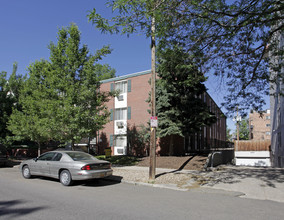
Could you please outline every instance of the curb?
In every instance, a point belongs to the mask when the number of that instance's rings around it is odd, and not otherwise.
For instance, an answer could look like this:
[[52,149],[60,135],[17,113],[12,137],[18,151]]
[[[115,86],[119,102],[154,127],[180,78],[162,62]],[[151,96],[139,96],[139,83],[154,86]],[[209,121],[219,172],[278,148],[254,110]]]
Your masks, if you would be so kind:
[[155,184],[140,182],[130,181],[120,180],[110,177],[103,179],[112,182],[123,183],[140,186],[155,187],[153,188],[167,189],[185,192],[188,191],[199,193],[204,193],[219,194],[236,197],[242,197],[247,195],[243,192],[231,191],[220,189],[215,189],[210,187],[202,186],[192,189],[188,189],[180,188],[176,186],[171,186],[163,184]]
[[176,186],[171,186],[164,184],[154,184],[142,182],[128,181],[122,179],[120,180],[117,179],[112,177],[107,177],[109,178],[104,178],[104,180],[111,181],[111,182],[124,183],[133,185],[144,186],[159,188],[175,190],[180,191],[190,191],[187,189],[183,189]]

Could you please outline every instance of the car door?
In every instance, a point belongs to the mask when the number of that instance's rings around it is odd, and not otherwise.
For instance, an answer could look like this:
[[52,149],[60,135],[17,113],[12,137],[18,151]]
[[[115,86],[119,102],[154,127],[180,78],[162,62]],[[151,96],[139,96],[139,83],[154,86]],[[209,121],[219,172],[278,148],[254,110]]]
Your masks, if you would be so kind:
[[46,176],[50,176],[50,163],[55,155],[57,153],[53,152],[48,152],[38,157],[35,163],[36,169],[40,176],[41,175]]
[[60,161],[62,157],[62,153],[59,153],[59,152],[53,157],[52,161],[49,161],[49,172],[51,173],[49,173],[51,177],[58,178],[59,173],[59,169],[62,168],[62,162]]

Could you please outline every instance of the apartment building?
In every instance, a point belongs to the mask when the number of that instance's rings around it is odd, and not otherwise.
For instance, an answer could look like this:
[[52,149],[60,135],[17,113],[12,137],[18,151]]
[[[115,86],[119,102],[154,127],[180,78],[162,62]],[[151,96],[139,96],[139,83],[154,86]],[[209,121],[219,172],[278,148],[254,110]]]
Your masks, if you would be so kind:
[[[100,154],[104,153],[105,148],[111,148],[112,152],[112,155],[124,155],[131,154],[144,156],[148,154],[148,146],[138,146],[137,141],[133,135],[137,134],[142,127],[148,127],[151,116],[149,112],[150,107],[147,101],[151,90],[149,82],[151,75],[151,71],[144,71],[101,81],[101,91],[110,91],[119,90],[119,95],[108,102],[107,106],[110,112],[110,121],[104,126],[106,127],[98,132],[98,151]],[[213,147],[217,147],[226,141],[226,118],[211,97],[206,93],[200,97],[207,103],[211,110],[217,117],[217,121],[214,125],[205,128],[201,128],[201,132],[185,137],[185,138],[177,136],[175,138],[175,155],[183,155],[188,152],[207,150]],[[168,155],[169,151],[168,137],[160,139],[157,139],[157,148],[156,150],[158,155]]]
[[249,115],[249,130],[250,128],[249,138],[252,140],[270,140],[271,138],[271,124],[270,120],[271,118],[270,114],[270,110],[266,110],[265,112],[261,112],[261,113],[255,111],[251,111]]

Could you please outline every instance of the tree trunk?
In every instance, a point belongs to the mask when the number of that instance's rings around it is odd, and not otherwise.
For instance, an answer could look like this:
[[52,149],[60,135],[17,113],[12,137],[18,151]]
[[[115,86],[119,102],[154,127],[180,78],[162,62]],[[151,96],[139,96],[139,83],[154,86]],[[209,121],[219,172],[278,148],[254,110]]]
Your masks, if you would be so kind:
[[40,156],[41,152],[41,145],[42,144],[38,143],[38,156]]
[[74,151],[75,150],[74,145],[74,141],[72,139],[71,144],[71,149]]

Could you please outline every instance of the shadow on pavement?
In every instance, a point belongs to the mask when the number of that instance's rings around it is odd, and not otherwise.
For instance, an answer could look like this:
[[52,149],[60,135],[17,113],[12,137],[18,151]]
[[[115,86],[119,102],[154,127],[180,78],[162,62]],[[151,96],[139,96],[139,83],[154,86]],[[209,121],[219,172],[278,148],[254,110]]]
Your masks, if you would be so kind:
[[121,181],[123,177],[119,176],[117,176],[113,175],[113,176],[101,179],[94,179],[82,181],[78,181],[74,182],[74,186],[78,185],[90,187],[102,187],[106,186],[115,185],[121,183]]
[[[120,184],[123,177],[117,176],[111,176],[113,177],[109,177],[100,179],[80,180],[74,181],[72,185],[68,187],[80,186],[97,187],[102,187],[112,185]],[[52,178],[48,177],[38,176],[32,176],[31,179],[36,179],[46,181],[56,182],[61,185],[60,181],[57,179]]]
[[284,169],[266,168],[259,168],[241,167],[237,167],[235,168],[226,168],[205,174],[203,173],[204,177],[209,180],[208,181],[205,185],[213,186],[219,183],[223,183],[230,184],[241,182],[242,179],[251,178],[257,179],[262,181],[263,182],[263,186],[266,186],[276,188],[275,183],[284,183]]
[[195,156],[193,156],[186,161],[177,169],[173,171],[161,173],[155,176],[155,178],[157,178],[164,175],[171,173],[175,173],[184,169],[184,168],[190,161],[194,159]]
[[10,218],[13,219],[18,217],[22,217],[23,215],[27,215],[31,213],[39,211],[48,207],[41,207],[23,208],[19,208],[18,206],[28,202],[21,200],[11,200],[9,201],[0,201],[0,218],[5,216]]
[[13,167],[18,165],[22,162],[19,160],[9,160],[3,165],[1,164],[0,168],[13,168]]

